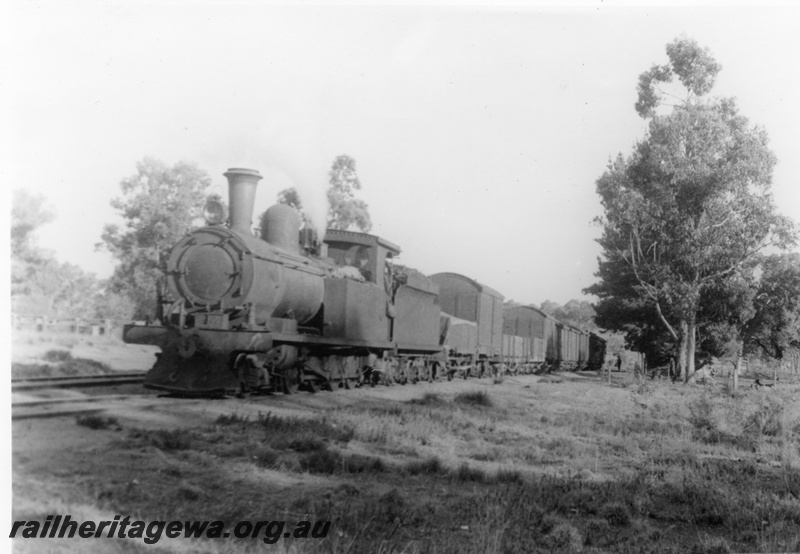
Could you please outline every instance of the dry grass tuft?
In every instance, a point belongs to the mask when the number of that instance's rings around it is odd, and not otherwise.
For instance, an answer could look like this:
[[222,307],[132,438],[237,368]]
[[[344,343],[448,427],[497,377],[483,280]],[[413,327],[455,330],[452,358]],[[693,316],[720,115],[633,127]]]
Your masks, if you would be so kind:
[[117,419],[113,417],[102,416],[94,414],[89,414],[85,415],[80,415],[76,417],[76,421],[77,425],[96,430],[103,430],[113,428],[118,430],[121,429]]
[[491,398],[487,392],[483,390],[468,392],[457,394],[454,398],[453,402],[463,406],[485,408],[493,407],[494,404]]

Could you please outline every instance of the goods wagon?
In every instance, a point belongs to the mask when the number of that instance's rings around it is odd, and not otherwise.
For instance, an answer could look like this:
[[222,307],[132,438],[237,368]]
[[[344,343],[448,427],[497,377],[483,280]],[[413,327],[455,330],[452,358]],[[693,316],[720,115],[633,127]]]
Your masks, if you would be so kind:
[[504,362],[511,373],[527,373],[541,371],[545,365],[546,356],[545,321],[547,316],[535,308],[528,306],[517,306],[504,310],[503,328],[504,348],[503,352]]
[[589,343],[589,353],[588,368],[592,370],[601,370],[605,362],[606,350],[606,341],[598,335],[594,333],[589,333],[588,341]]
[[[481,375],[493,365],[501,363],[503,341],[502,337],[503,313],[503,296],[493,289],[465,276],[454,273],[438,273],[429,277],[439,288],[439,305],[442,312],[450,318],[450,330],[445,345],[449,358],[449,366],[466,377],[473,373]],[[464,323],[473,323],[474,327]]]

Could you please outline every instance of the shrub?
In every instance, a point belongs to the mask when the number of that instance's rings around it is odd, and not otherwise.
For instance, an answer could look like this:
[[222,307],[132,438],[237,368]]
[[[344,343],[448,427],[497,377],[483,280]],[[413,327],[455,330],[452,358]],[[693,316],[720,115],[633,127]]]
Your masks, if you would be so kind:
[[587,546],[602,545],[603,543],[612,532],[610,525],[605,519],[600,520],[592,520],[587,527],[585,542]]
[[749,431],[759,435],[774,436],[780,435],[783,430],[781,416],[783,411],[783,407],[779,402],[772,400],[762,405],[752,414],[747,419],[744,426],[745,432]]
[[493,480],[496,483],[520,483],[524,482],[522,474],[518,470],[506,469],[502,468],[494,475]]
[[215,421],[215,425],[221,426],[244,425],[248,424],[250,421],[249,417],[240,415],[235,412],[230,414],[222,414],[217,417]]
[[731,551],[729,545],[725,539],[720,537],[706,537],[694,545],[691,551],[692,554],[727,554]]
[[338,453],[330,450],[327,447],[322,449],[313,451],[302,456],[299,461],[300,469],[313,473],[332,474],[342,466],[342,458]]
[[426,392],[421,398],[417,399],[413,399],[409,401],[409,404],[415,405],[430,406],[441,406],[447,403],[437,394],[432,392]]
[[462,393],[455,396],[454,401],[455,403],[471,407],[489,407],[493,406],[493,402],[487,391],[475,391]]
[[690,423],[697,429],[711,431],[716,429],[716,425],[713,416],[713,407],[708,397],[704,395],[699,398],[695,401],[688,404],[688,408],[690,413],[689,418]]
[[439,458],[435,457],[432,457],[425,460],[412,461],[406,464],[403,469],[407,473],[411,475],[426,474],[436,474],[443,471],[443,467]]
[[325,442],[318,437],[309,434],[305,434],[297,437],[292,438],[287,441],[283,441],[275,444],[275,448],[283,449],[287,448],[299,452],[307,452],[320,450],[325,448],[326,446]]
[[350,473],[376,472],[379,473],[386,471],[386,467],[384,463],[380,458],[360,455],[355,454],[343,459],[343,469]]
[[43,357],[46,361],[53,362],[64,362],[73,359],[70,351],[66,350],[56,349],[51,349],[46,352]]
[[553,550],[580,551],[583,546],[583,540],[579,531],[572,525],[568,523],[560,523],[553,528],[544,538],[544,542],[547,547]]
[[617,502],[611,502],[603,506],[600,511],[600,515],[611,525],[618,526],[626,526],[630,525],[631,517],[629,510],[625,505]]
[[467,481],[482,482],[486,481],[486,474],[482,469],[470,467],[467,463],[462,463],[456,472],[455,476],[460,481]]
[[297,417],[282,417],[274,415],[268,412],[267,414],[259,414],[257,419],[251,425],[263,429],[269,437],[276,437],[280,435],[287,435],[292,438],[300,434],[305,433],[316,435],[322,438],[344,442],[348,442],[354,437],[354,429],[349,426],[332,424],[324,417],[309,419]]
[[162,450],[168,451],[173,450],[185,450],[190,448],[192,444],[191,434],[182,429],[166,430],[159,429],[155,430],[135,429],[131,431],[131,437],[141,439]]
[[397,489],[393,489],[378,499],[378,511],[381,519],[387,522],[397,522],[402,521],[402,516],[406,508],[405,502],[402,496]]
[[280,453],[266,446],[263,446],[256,449],[253,456],[256,465],[260,467],[274,467],[280,456]]
[[118,426],[118,422],[116,418],[112,417],[105,417],[93,414],[87,415],[80,415],[76,417],[76,423],[81,426],[96,430],[107,429],[112,426]]

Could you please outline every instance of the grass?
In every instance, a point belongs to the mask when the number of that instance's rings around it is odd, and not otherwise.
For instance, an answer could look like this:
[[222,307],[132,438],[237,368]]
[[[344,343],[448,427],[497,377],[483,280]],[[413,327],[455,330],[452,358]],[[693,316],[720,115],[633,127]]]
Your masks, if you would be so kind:
[[797,551],[800,547],[800,409],[795,399],[800,388],[729,395],[719,390],[656,383],[623,389],[598,381],[578,385],[554,384],[525,388],[504,384],[450,396],[426,392],[409,401],[359,402],[309,418],[271,414],[226,413],[208,423],[177,429],[130,429],[114,445],[112,458],[103,462],[116,473],[93,480],[91,495],[107,511],[142,514],[146,518],[188,517],[233,522],[243,519],[331,519],[331,536],[313,545],[288,542],[284,548],[302,552],[642,552]]
[[469,407],[481,407],[490,408],[493,406],[493,402],[487,391],[478,391],[468,392],[457,394],[453,400],[454,403]]
[[96,430],[103,430],[111,428],[120,429],[118,421],[115,417],[107,417],[94,414],[88,414],[86,415],[80,415],[76,417],[76,421],[77,425]]

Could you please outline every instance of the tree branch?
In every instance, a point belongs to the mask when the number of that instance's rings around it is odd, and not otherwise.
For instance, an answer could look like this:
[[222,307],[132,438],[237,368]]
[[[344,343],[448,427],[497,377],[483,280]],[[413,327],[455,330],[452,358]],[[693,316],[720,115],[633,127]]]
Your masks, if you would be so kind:
[[657,314],[662,322],[665,326],[675,342],[676,341],[680,340],[676,332],[666,319],[663,314],[659,302],[655,300],[655,305]]

